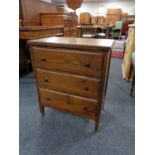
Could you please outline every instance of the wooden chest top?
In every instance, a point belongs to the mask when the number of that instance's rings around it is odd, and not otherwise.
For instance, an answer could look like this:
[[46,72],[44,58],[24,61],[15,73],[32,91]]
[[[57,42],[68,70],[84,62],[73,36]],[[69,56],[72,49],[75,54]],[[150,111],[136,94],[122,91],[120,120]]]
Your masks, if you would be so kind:
[[94,39],[80,38],[64,37],[46,37],[48,38],[44,38],[35,40],[28,41],[28,44],[31,45],[36,45],[57,47],[61,47],[66,48],[64,47],[71,48],[75,48],[86,49],[84,48],[90,49],[88,48],[94,49],[98,49],[102,50],[106,48],[106,49],[110,49],[112,47],[114,40],[110,39]]

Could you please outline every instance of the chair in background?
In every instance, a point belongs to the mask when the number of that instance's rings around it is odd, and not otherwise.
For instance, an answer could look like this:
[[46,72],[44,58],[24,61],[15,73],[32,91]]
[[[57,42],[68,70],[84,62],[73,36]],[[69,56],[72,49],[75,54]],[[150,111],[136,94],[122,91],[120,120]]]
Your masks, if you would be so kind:
[[133,24],[133,21],[127,21],[129,20],[125,21],[124,21],[122,25],[121,34],[122,35],[126,36],[127,39],[128,33],[128,29],[129,29],[128,25],[131,24]]
[[96,16],[91,16],[91,23],[94,25],[98,25],[98,17]]
[[94,33],[93,24],[91,23],[89,24],[81,24],[81,31],[80,29],[81,33],[81,37],[84,38],[93,38],[94,37]]
[[82,12],[81,14],[80,12],[79,21],[80,19],[79,23],[82,24],[90,24],[91,22],[91,14],[88,12]]
[[105,23],[105,17],[103,16],[98,16],[97,19],[97,25],[100,26],[100,27],[96,33],[96,36],[94,37],[101,38],[105,38],[106,37],[106,33],[104,32],[106,32],[106,28],[104,27]]
[[113,28],[112,31],[112,35],[111,33],[112,38],[117,38],[115,39],[120,38],[121,34],[122,27],[123,23],[122,21],[117,21],[115,24],[114,30]]

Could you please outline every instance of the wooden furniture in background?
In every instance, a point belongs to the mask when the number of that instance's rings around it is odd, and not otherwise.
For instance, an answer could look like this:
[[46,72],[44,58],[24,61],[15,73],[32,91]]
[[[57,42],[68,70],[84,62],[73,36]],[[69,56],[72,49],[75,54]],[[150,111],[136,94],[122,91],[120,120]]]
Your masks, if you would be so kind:
[[56,12],[57,10],[56,6],[49,3],[44,2],[39,0],[20,0],[20,6],[21,4],[20,10],[20,14],[22,14],[23,22],[23,26],[40,26],[41,24],[40,17],[40,13],[43,12],[50,12],[48,11],[52,12],[52,11]]
[[91,22],[91,14],[88,12],[83,12],[81,13],[80,14],[80,24],[90,24]]
[[116,22],[116,21],[120,21],[121,20],[122,10],[118,8],[119,9],[108,9],[107,12],[107,16],[106,14],[107,18],[106,16],[106,21],[109,25],[110,24],[114,25]]
[[19,26],[19,63],[20,61],[19,65],[20,75],[32,71],[31,67],[31,63],[29,51],[27,48],[27,43],[25,42],[29,39],[34,39],[39,38],[56,35],[61,33],[62,35],[63,33],[63,27],[61,26],[41,26],[40,15],[41,12],[48,12],[46,11],[54,12],[58,11],[61,12],[65,12],[65,10],[61,9],[57,9],[55,5],[51,5],[50,3],[46,3],[38,0],[20,0],[19,3]]
[[80,32],[80,37],[87,38],[93,38],[95,33],[94,32],[93,24],[81,24],[80,27],[81,25]]
[[26,41],[30,39],[35,39],[44,37],[53,36],[60,34],[63,34],[63,27],[61,26],[53,27],[55,26],[46,27],[48,26],[22,26],[20,27],[19,28],[19,63],[20,61],[19,66],[20,75],[30,72],[32,70],[31,63],[30,55],[29,50],[28,50]]
[[131,23],[131,20],[133,24],[134,22],[134,20],[135,16],[133,15],[128,15],[128,13],[126,13],[122,12],[121,8],[117,8],[113,9],[109,8],[107,10],[106,16],[97,16],[99,15],[95,16],[91,15],[91,13],[89,12],[81,12],[79,18],[79,24],[86,24],[93,23],[95,25],[101,25],[105,26],[108,25],[112,25],[114,26],[117,20],[118,21],[122,21],[123,23],[127,21],[130,23]]
[[53,36],[61,33],[62,35],[63,33],[63,28],[64,30],[63,26],[23,26],[25,27],[20,27],[19,30],[19,39],[27,39],[25,40],[31,39],[35,39],[44,37]]
[[103,16],[97,16],[97,25],[100,25],[105,26],[106,25],[105,21],[107,19]]
[[76,14],[72,12],[68,13],[57,13],[59,12],[52,13],[48,12],[50,13],[42,13],[40,14],[41,20],[41,24],[44,26],[63,26],[64,28],[64,36],[69,37],[76,37],[77,35],[76,29],[77,23],[77,18]]
[[[91,27],[91,32],[92,31],[93,31],[94,37],[97,38],[98,36],[98,33],[104,33],[104,36],[103,35],[99,36],[99,38],[105,38],[103,37],[107,38],[108,40],[109,36],[110,32],[111,32],[112,26],[111,25],[105,26],[97,25],[89,24],[94,26]],[[90,29],[90,27],[88,26],[82,27],[81,25],[90,25],[88,24],[83,24],[79,25],[77,27],[78,34],[78,37],[82,37],[82,32],[83,30],[81,29],[86,29],[84,30]]]
[[128,20],[128,13],[126,13],[122,12],[121,18],[121,22],[122,21],[124,22]]
[[104,101],[105,99],[108,79],[110,62],[111,56],[111,48],[113,44],[113,40],[90,39],[82,38],[58,37],[60,38],[52,37],[28,41],[29,47],[30,47],[31,55],[33,61],[33,65],[35,72],[37,80],[37,86],[39,99],[40,111],[44,116],[44,107],[51,107],[62,111],[67,112],[86,118],[90,119],[95,120],[95,132],[98,128],[101,109],[104,105]]
[[94,25],[98,25],[98,21],[97,16],[91,16],[91,23]]
[[131,24],[129,25],[128,36],[126,45],[124,57],[122,65],[122,73],[123,79],[129,80],[130,76],[131,60],[131,56],[134,51],[135,53],[135,25],[133,24]]

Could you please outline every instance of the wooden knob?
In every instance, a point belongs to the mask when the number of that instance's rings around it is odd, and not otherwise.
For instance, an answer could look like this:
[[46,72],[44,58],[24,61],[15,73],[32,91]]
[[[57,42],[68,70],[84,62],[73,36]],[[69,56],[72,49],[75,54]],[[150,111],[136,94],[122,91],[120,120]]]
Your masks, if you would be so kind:
[[45,62],[46,60],[46,58],[41,58],[41,61]]
[[49,97],[47,97],[46,100],[50,101],[52,99]]
[[90,88],[87,87],[83,88],[84,90],[88,91],[89,89]]
[[66,103],[70,105],[72,103],[69,101]]
[[48,79],[43,79],[45,80],[43,81],[48,83],[49,82]]
[[84,110],[87,111],[88,111],[88,108],[87,107],[83,107]]
[[88,62],[86,62],[85,65],[85,67],[90,68],[91,66],[92,65]]

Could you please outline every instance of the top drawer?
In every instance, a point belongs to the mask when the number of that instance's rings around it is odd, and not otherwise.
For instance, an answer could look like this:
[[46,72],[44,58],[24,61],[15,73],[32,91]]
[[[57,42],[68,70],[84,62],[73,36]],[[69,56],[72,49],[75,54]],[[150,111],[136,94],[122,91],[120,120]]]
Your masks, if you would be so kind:
[[57,71],[62,71],[74,73],[89,75],[97,77],[100,77],[102,68],[103,53],[97,53],[83,52],[76,50],[55,49],[45,48],[40,48],[34,47],[33,50],[34,64],[37,68],[38,67],[45,69]]

